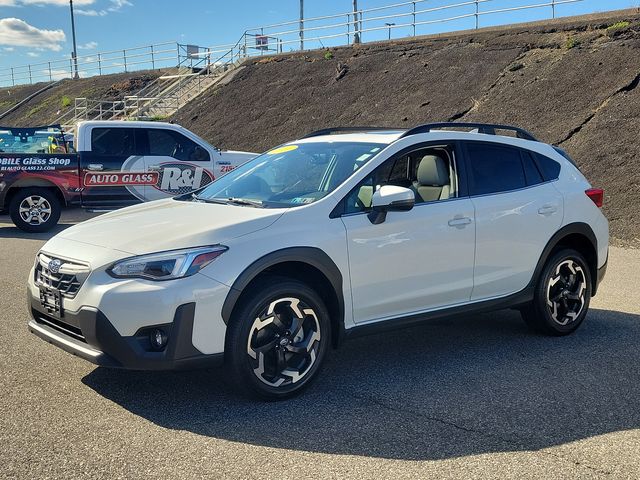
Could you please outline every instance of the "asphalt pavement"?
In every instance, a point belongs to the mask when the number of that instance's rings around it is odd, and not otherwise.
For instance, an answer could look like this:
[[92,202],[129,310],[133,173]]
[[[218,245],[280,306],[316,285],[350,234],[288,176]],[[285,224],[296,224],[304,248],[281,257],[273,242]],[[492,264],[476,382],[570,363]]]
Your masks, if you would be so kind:
[[[640,478],[640,250],[611,249],[608,274],[583,327],[567,338],[551,338],[529,333],[516,312],[508,311],[466,317],[353,340],[332,353],[318,381],[303,395],[287,402],[261,403],[237,395],[224,369],[171,373],[130,372],[97,368],[36,338],[26,329],[25,280],[36,253],[51,234],[29,235],[14,228],[5,216],[0,216],[0,478],[272,478],[276,479],[325,478]],[[87,217],[81,211],[68,211],[62,219],[69,224]]]

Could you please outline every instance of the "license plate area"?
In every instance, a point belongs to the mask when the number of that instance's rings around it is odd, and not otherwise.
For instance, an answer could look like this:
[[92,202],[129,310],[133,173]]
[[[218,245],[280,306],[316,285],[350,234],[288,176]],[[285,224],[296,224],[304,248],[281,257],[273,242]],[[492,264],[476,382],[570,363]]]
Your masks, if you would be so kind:
[[40,286],[40,302],[41,306],[45,309],[48,314],[58,318],[63,318],[63,312],[62,297],[59,291],[55,289],[49,288],[44,286]]

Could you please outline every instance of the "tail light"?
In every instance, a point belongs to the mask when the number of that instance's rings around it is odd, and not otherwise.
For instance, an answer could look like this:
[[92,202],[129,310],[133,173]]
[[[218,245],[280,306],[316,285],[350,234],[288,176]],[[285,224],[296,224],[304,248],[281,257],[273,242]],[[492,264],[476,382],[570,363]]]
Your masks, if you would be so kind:
[[604,189],[592,188],[587,190],[586,189],[585,193],[594,203],[599,209],[603,206],[604,194]]

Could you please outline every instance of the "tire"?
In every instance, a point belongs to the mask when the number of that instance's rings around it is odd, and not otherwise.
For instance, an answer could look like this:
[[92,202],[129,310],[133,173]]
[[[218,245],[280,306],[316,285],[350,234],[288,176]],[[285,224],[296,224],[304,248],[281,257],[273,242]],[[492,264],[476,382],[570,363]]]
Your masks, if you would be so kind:
[[245,394],[265,400],[279,400],[292,397],[303,391],[318,376],[331,339],[330,324],[328,311],[319,295],[307,285],[296,280],[275,276],[265,278],[240,300],[230,319],[225,348],[226,361],[237,384]]
[[9,211],[12,220],[15,225],[23,231],[32,233],[48,231],[57,224],[61,214],[62,207],[60,201],[51,189],[34,187],[21,189],[14,195],[10,202]]
[[530,328],[537,332],[553,336],[564,336],[572,333],[578,329],[583,322],[588,312],[592,289],[591,273],[585,258],[577,251],[570,249],[562,249],[553,254],[545,264],[535,289],[534,300],[528,305],[521,309],[522,317]]

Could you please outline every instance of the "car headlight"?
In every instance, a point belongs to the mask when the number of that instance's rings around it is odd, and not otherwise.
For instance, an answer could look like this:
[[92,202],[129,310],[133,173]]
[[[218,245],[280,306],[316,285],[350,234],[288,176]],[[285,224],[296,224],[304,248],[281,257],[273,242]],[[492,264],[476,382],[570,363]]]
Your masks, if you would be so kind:
[[168,251],[127,258],[116,262],[107,269],[107,273],[116,278],[140,278],[152,280],[169,280],[191,276],[198,272],[213,261],[229,248],[225,246],[217,245],[216,246],[202,247]]

